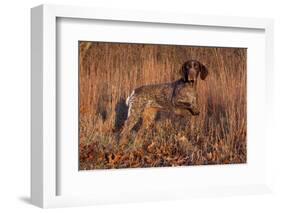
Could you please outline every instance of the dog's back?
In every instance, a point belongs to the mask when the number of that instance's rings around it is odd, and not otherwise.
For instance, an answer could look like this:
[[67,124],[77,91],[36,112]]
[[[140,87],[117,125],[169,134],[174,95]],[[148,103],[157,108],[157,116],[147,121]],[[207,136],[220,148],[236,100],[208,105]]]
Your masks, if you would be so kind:
[[133,108],[137,108],[141,109],[145,107],[153,107],[170,109],[172,106],[172,101],[174,90],[176,85],[179,84],[179,81],[175,81],[177,82],[159,84],[149,85],[142,86],[135,89],[127,99],[126,103],[129,108],[128,113],[128,118],[131,114],[131,112]]

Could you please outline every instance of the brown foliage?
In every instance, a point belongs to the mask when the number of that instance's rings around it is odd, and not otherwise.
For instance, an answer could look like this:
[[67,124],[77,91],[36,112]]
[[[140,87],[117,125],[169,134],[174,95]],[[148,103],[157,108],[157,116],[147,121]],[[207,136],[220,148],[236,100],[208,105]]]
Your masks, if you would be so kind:
[[[80,42],[80,72],[79,76],[80,110],[80,169],[91,169],[147,167],[237,163],[246,163],[246,49],[238,48],[216,48],[167,45],[127,44],[92,42]],[[179,78],[179,71],[182,64],[188,59],[195,59],[206,65],[209,70],[209,75],[205,81],[198,81],[197,89],[199,101],[200,115],[182,118],[169,115],[163,116],[149,129],[131,137],[130,142],[127,146],[118,146],[118,140],[119,134],[126,118],[126,111],[125,100],[134,88],[144,85],[158,83],[170,82]],[[141,142],[136,143],[135,138],[142,138]]]

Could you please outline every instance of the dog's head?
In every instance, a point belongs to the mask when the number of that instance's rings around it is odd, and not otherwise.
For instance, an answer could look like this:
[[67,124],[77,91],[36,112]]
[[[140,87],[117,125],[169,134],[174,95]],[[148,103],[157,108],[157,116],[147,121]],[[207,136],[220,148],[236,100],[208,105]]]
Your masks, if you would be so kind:
[[184,82],[189,83],[196,85],[197,80],[199,75],[202,80],[205,80],[208,74],[208,70],[205,65],[196,60],[188,60],[190,61],[186,61],[182,66],[181,71],[181,75]]

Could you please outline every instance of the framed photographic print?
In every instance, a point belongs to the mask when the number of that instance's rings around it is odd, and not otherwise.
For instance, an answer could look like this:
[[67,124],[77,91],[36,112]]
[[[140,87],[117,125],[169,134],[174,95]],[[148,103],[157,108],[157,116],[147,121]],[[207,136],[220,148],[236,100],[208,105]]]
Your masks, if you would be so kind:
[[44,5],[31,9],[32,19],[32,128],[31,197],[34,204],[43,207],[85,205],[102,203],[135,202],[147,200],[161,200],[203,196],[263,193],[270,192],[270,163],[269,159],[272,99],[270,94],[273,65],[272,59],[273,51],[273,21],[268,19],[204,16],[197,16],[185,14],[165,14],[140,11],[105,10],[91,8]]

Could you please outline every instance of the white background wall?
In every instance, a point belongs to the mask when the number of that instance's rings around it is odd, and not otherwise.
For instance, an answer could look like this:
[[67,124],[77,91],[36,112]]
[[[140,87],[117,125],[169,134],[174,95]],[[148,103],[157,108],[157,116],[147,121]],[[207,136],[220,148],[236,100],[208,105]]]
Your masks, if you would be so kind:
[[[254,1],[238,0],[192,0],[177,0],[163,1],[141,0],[137,1],[129,0],[106,0],[102,1],[90,0],[81,0],[77,2],[73,0],[42,1],[34,0],[11,0],[1,2],[0,11],[0,21],[1,25],[0,38],[0,74],[0,95],[1,99],[0,110],[0,179],[0,212],[36,212],[41,210],[29,204],[30,170],[30,81],[30,8],[44,3],[69,4],[73,5],[107,7],[129,9],[177,12],[184,12],[194,14],[207,14],[256,17],[269,17],[275,19],[275,80],[274,84],[275,110],[275,141],[272,141],[274,170],[274,193],[270,195],[195,199],[182,201],[113,205],[66,209],[71,212],[81,211],[88,212],[144,212],[148,211],[161,212],[237,212],[276,212],[281,210],[281,165],[277,162],[281,162],[281,142],[280,138],[281,98],[281,63],[279,59],[281,55],[281,17],[279,1],[269,0]],[[46,210],[59,213],[65,209]]]

